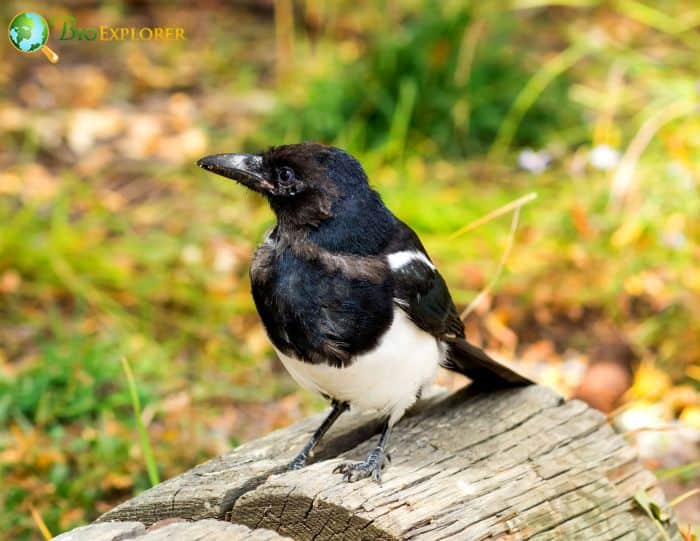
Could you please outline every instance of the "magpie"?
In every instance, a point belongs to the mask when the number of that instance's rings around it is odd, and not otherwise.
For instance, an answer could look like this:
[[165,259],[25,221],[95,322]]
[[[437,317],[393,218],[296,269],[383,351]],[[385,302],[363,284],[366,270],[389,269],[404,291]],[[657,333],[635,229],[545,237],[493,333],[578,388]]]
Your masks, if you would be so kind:
[[501,364],[465,340],[463,324],[444,281],[415,232],[387,209],[378,193],[370,187],[366,173],[357,159],[339,148],[310,142],[273,147],[258,154],[218,154],[205,157],[196,162],[203,169],[234,180],[265,197],[278,220],[254,254],[250,270],[252,295],[266,332],[283,365],[301,386],[319,393],[331,401],[332,410],[289,466],[293,470],[305,466],[313,448],[342,413],[349,409],[379,411],[386,416],[378,443],[363,462],[343,464],[334,470],[350,483],[368,477],[379,483],[388,459],[385,449],[392,427],[432,383],[439,365],[466,375],[482,387],[499,388],[531,384],[530,380]]

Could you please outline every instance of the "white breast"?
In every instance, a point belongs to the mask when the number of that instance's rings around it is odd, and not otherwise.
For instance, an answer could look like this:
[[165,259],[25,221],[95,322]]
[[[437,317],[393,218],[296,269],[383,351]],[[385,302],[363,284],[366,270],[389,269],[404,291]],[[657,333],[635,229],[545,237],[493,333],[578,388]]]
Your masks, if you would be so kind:
[[392,324],[382,337],[377,347],[369,352],[355,357],[351,365],[343,368],[336,368],[328,365],[306,363],[277,351],[282,362],[294,379],[302,386],[340,401],[348,402],[356,410],[379,410],[389,413],[392,424],[402,416],[405,410],[413,404],[419,391],[433,382],[439,362],[444,358],[444,350],[436,338],[417,327],[402,310],[397,308],[394,312],[394,318]]

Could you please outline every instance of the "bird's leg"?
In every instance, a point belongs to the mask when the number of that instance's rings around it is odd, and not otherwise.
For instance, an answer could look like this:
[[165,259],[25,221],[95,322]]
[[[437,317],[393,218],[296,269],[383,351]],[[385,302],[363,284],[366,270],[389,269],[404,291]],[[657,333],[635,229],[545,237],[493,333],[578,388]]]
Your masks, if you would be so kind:
[[320,440],[339,417],[344,412],[349,408],[348,402],[341,402],[334,400],[332,402],[332,410],[316,430],[300,452],[288,466],[288,470],[296,470],[305,466],[311,452]]
[[388,419],[383,427],[379,441],[377,445],[369,454],[363,462],[342,464],[334,469],[334,473],[339,473],[343,474],[343,479],[348,482],[354,482],[371,476],[374,481],[381,485],[381,473],[383,469],[389,461],[389,457],[385,450],[385,447],[391,431],[391,425]]

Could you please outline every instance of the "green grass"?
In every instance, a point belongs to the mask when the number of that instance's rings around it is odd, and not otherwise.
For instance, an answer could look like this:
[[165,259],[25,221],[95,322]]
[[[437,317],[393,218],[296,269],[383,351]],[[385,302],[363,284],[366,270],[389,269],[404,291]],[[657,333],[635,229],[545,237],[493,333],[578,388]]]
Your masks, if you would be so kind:
[[[365,39],[345,62],[337,60],[335,42],[318,44],[320,57],[327,51],[329,66],[319,78],[301,67],[289,83],[290,87],[277,111],[269,118],[261,132],[253,133],[252,144],[264,143],[265,137],[291,141],[314,139],[333,141],[354,152],[379,152],[390,162],[402,158],[408,149],[420,155],[459,158],[484,152],[492,144],[542,145],[555,133],[561,134],[566,126],[568,140],[579,141],[582,133],[570,128],[580,124],[580,109],[570,101],[564,108],[568,82],[564,67],[547,63],[548,70],[539,71],[537,54],[528,55],[526,43],[531,43],[532,36],[513,13],[503,9],[469,3],[426,1],[413,7],[397,5],[392,17],[400,22],[395,32],[386,32],[378,11],[374,24],[368,23]],[[537,72],[535,93],[520,94],[528,103],[517,101],[522,83]],[[506,115],[510,108],[517,117]],[[576,47],[574,56],[581,57]]]
[[[539,197],[521,210],[520,225],[488,313],[521,337],[514,350],[486,329],[480,331],[488,344],[514,357],[537,340],[560,340],[585,357],[597,343],[596,324],[621,332],[640,358],[656,360],[678,383],[691,382],[684,372],[700,358],[699,196],[700,122],[694,114],[669,115],[669,103],[697,106],[696,81],[700,57],[691,3],[665,3],[649,10],[632,1],[603,6],[514,11],[448,2],[420,17],[421,2],[400,3],[375,32],[378,14],[366,4],[351,8],[341,3],[320,11],[324,30],[297,28],[292,76],[274,83],[274,35],[270,19],[233,10],[216,13],[214,35],[192,24],[188,44],[115,44],[111,50],[65,45],[65,63],[55,68],[18,55],[8,56],[0,77],[0,331],[0,525],[12,539],[39,539],[30,511],[35,506],[53,534],[92,519],[114,504],[248,438],[285,424],[321,406],[322,401],[301,392],[276,366],[250,298],[247,268],[256,242],[274,220],[266,205],[234,184],[208,175],[193,165],[199,155],[303,138],[325,139],[355,150],[390,208],[418,231],[461,306],[466,306],[494,275],[508,238],[510,216],[499,217],[454,240],[450,235],[466,224],[532,190]],[[610,201],[614,172],[597,171],[587,162],[592,147],[605,143],[624,151],[653,115],[660,115],[649,142],[635,158],[630,190],[623,202]],[[105,123],[114,109],[124,123],[79,155],[70,145],[75,112],[87,108]],[[525,144],[547,149],[554,161],[543,174],[530,174],[515,167],[518,150]],[[156,7],[149,17],[164,24],[188,23],[202,14]],[[133,16],[145,24],[151,19],[123,8],[99,12],[104,18]],[[566,322],[565,336],[552,338],[553,322]],[[134,377],[125,377],[121,359],[127,358]],[[23,122],[13,123],[12,108],[21,110]],[[110,82],[101,96],[98,73]],[[129,131],[141,121],[144,131]]]
[[142,409],[137,386],[132,370],[128,361],[124,356],[121,360],[124,373],[127,379],[134,416],[138,429],[141,448],[146,466],[150,483],[153,487],[160,482],[160,478],[147,430],[142,417]]

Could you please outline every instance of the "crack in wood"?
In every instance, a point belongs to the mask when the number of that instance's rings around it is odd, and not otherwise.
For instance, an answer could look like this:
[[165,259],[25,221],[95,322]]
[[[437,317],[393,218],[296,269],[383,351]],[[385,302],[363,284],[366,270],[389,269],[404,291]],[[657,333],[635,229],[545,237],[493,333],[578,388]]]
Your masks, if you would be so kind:
[[[653,537],[655,526],[645,514],[638,512],[633,499],[635,491],[653,484],[653,476],[639,465],[633,452],[621,436],[608,425],[604,416],[579,402],[566,402],[546,388],[531,387],[481,394],[472,389],[434,398],[412,415],[401,422],[394,433],[390,449],[393,459],[381,487],[366,479],[350,485],[331,472],[339,462],[363,457],[375,443],[370,440],[382,424],[378,417],[349,415],[341,419],[318,449],[315,462],[301,470],[286,472],[286,465],[320,421],[320,415],[252,442],[144,493],[103,516],[101,520],[134,519],[147,525],[171,515],[191,519],[220,518],[264,532],[274,531],[298,541],[409,540],[413,541],[482,540],[544,541],[565,538],[607,540],[626,535],[631,525]],[[669,527],[672,537],[678,531],[673,521]]]

